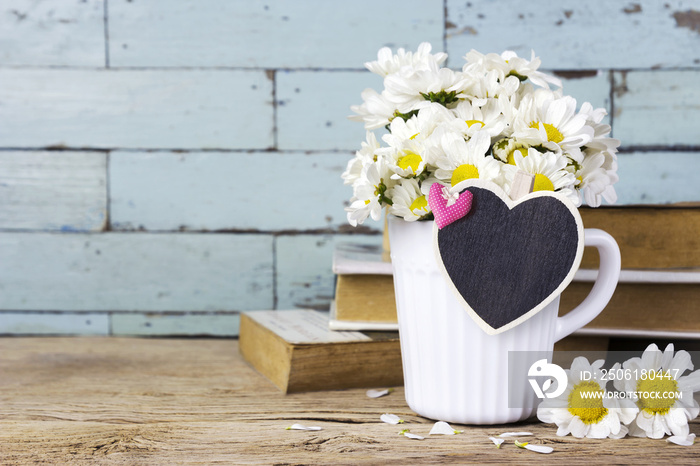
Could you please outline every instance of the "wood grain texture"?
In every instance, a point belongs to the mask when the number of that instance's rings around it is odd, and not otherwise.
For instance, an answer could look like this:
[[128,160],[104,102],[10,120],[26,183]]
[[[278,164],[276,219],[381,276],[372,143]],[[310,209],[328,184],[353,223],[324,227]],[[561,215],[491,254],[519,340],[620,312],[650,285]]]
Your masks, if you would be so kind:
[[[361,93],[366,88],[373,88],[378,91],[382,90],[382,78],[369,72],[349,72],[281,71],[276,74],[277,93],[278,143],[279,149],[332,149],[359,150],[361,143],[365,141],[365,130],[362,123],[348,120],[351,105],[358,105],[362,103]],[[370,55],[365,61],[371,60],[374,56]]]
[[282,235],[275,238],[276,264],[276,283],[277,309],[307,308],[321,310],[328,310],[334,295],[335,283],[335,277],[331,271],[333,251],[338,242],[351,242],[359,244],[377,245],[381,243],[382,239],[380,235]]
[[364,62],[376,56],[377,49],[383,45],[414,48],[423,40],[431,41],[437,47],[441,45],[444,26],[443,2],[439,0],[407,0],[398,8],[391,2],[377,2],[370,0],[359,0],[338,5],[320,0],[312,0],[290,3],[283,0],[252,1],[240,0],[222,2],[215,0],[170,0],[165,9],[160,3],[115,1],[109,3],[110,55],[112,66],[226,66],[268,68],[348,68],[361,69]]
[[[556,436],[556,427],[535,421],[508,426],[453,426],[466,431],[458,436],[427,436],[434,422],[416,415],[405,404],[402,387],[384,398],[368,399],[363,389],[282,395],[272,384],[252,370],[239,356],[236,340],[129,339],[121,338],[8,338],[0,340],[0,457],[4,464],[214,464],[454,464],[477,463],[560,464],[625,464],[642,463],[695,464],[697,447],[681,448],[659,440],[628,438],[621,440],[598,440]],[[510,440],[497,450],[487,437],[514,430],[533,432],[532,442],[551,445],[555,451],[549,457],[516,448]],[[401,427],[380,422],[380,415],[388,412],[398,415],[407,422]],[[322,431],[312,432],[284,430],[294,423],[322,426]],[[413,441],[396,434],[401,428],[428,437],[423,441]],[[700,435],[700,424],[693,420],[689,431]]]
[[270,309],[272,305],[273,268],[272,237],[265,235],[244,235],[222,234],[212,235],[127,233],[81,234],[17,233],[0,233],[0,255],[3,265],[0,269],[0,310],[103,311],[220,311]]
[[16,0],[4,0],[0,5],[0,63],[5,66],[81,66],[100,67],[105,65],[104,4],[104,0],[40,0],[36,1]]
[[484,1],[465,2],[460,0],[448,0],[446,4],[447,20],[446,38],[451,67],[458,58],[473,48],[485,53],[512,50],[529,59],[531,48],[542,58],[545,69],[651,68],[700,67],[700,34],[684,21],[689,14],[689,5],[681,0],[659,2],[652,0],[641,0],[633,2],[582,2],[567,0],[553,4],[545,0],[522,2],[515,0],[499,1],[497,9],[494,2]]
[[34,148],[50,146],[88,148],[264,149],[273,146],[272,81],[261,71],[207,70],[138,70],[0,69],[0,122],[0,138],[4,147],[23,147]]
[[[622,207],[581,208],[580,211],[585,228],[599,228],[612,235],[620,247],[623,269],[668,268],[700,267],[700,207],[675,207],[631,206]],[[586,248],[580,268],[598,268],[598,252],[593,248]]]
[[99,231],[104,229],[107,223],[107,171],[106,154],[95,152],[45,152],[9,151],[0,153],[0,229],[9,230],[31,229],[38,230],[69,231]]
[[199,152],[191,153],[152,153],[115,151],[110,158],[110,183],[111,221],[114,229],[178,230],[287,230],[336,229],[347,224],[344,206],[351,195],[351,188],[342,184],[341,175],[351,155],[331,153],[274,153],[264,152],[242,153]]
[[[697,84],[700,80],[700,70],[666,71],[648,71],[613,72],[615,106],[613,136],[622,141],[624,145],[700,145],[700,134],[697,130],[700,117],[700,89]],[[695,50],[700,50],[700,33],[695,33],[698,40]]]

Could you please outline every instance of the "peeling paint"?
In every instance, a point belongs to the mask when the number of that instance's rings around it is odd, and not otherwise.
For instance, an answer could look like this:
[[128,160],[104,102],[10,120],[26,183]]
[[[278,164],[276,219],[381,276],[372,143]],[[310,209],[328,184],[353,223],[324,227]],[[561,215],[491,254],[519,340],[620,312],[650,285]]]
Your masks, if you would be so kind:
[[682,27],[687,28],[695,32],[700,33],[700,11],[692,10],[682,11],[672,13],[678,27]]
[[623,9],[623,12],[630,14],[638,13],[642,12],[642,8],[640,4],[638,3],[632,3],[627,7]]
[[[618,82],[615,75],[613,82],[613,92],[616,97],[620,97],[630,91],[627,85],[627,71],[623,71],[619,73],[620,82]],[[614,115],[616,116],[619,114],[617,113]]]

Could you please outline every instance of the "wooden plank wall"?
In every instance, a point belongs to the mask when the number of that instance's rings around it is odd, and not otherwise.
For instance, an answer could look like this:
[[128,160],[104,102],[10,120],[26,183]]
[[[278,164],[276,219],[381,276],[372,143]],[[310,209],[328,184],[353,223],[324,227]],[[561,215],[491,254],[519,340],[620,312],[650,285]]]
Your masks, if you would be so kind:
[[491,53],[511,49],[527,57],[533,47],[547,68],[563,77],[565,93],[607,109],[615,137],[623,141],[618,189],[621,204],[651,203],[660,204],[700,200],[700,94],[700,2],[639,0],[630,2],[477,0],[361,0],[341,3],[322,1],[174,0],[155,2],[123,0],[8,0],[0,3],[0,334],[236,335],[240,310],[301,307],[326,308],[334,290],[330,262],[334,243],[351,240],[380,245],[382,225],[370,222],[360,230],[347,227],[343,210],[350,193],[338,177],[364,137],[362,125],[345,119],[365,87],[381,88],[381,80],[362,67],[383,46],[415,48],[423,40],[450,54],[449,66],[458,67],[469,48]]

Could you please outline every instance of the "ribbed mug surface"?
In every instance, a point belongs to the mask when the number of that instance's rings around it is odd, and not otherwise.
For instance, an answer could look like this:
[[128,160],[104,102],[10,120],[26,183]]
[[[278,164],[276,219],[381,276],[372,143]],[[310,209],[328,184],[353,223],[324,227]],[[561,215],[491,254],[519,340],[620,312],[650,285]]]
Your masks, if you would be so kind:
[[552,351],[559,303],[558,297],[535,316],[514,328],[496,335],[488,335],[476,324],[458,302],[439,269],[434,255],[432,237],[433,222],[407,222],[400,218],[389,217],[389,230],[402,355],[406,400],[410,408],[418,414],[432,419],[465,424],[502,424],[526,419],[534,414],[537,404],[534,392],[525,378],[511,388],[511,405],[519,407],[509,409],[508,351]]

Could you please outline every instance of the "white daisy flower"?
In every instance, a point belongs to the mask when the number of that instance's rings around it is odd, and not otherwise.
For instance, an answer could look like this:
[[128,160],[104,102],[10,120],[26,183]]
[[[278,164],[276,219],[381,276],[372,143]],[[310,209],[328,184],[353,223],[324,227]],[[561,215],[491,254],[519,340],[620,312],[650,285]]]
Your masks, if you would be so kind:
[[515,165],[504,164],[502,165],[505,175],[506,192],[509,192],[512,185],[515,174],[518,170],[535,175],[533,191],[554,191],[563,194],[578,206],[580,203],[580,199],[574,188],[576,181],[575,176],[567,170],[567,159],[551,152],[548,152],[543,154],[533,148],[528,148],[528,155],[524,157],[520,151],[516,150],[513,154]]
[[500,110],[497,99],[488,99],[484,105],[479,107],[468,101],[462,101],[452,110],[457,120],[466,122],[466,129],[463,134],[468,137],[472,137],[477,131],[484,131],[492,138],[501,134],[504,130],[506,126],[506,121]]
[[487,100],[492,98],[507,97],[513,97],[521,86],[520,80],[513,76],[509,76],[504,79],[501,73],[496,70],[492,70],[485,73],[481,79],[475,81],[465,90],[465,94],[470,94],[472,103],[478,106],[484,105]]
[[605,158],[604,153],[586,149],[582,164],[577,164],[578,168],[575,172],[577,183],[576,188],[587,204],[592,207],[597,207],[601,205],[604,195],[608,201],[612,196],[612,202],[616,201],[616,196],[613,184],[618,179],[609,177],[609,171],[604,168]]
[[379,149],[380,145],[376,138],[376,136],[373,132],[367,131],[366,136],[366,142],[361,142],[361,149],[355,153],[355,157],[348,162],[346,169],[341,176],[345,185],[353,185],[361,178],[363,166],[373,162],[376,156],[376,150]]
[[537,410],[537,417],[543,422],[558,425],[557,436],[565,436],[570,433],[576,438],[622,438],[627,434],[628,428],[624,425],[632,421],[638,410],[631,400],[617,399],[613,397],[605,397],[607,381],[601,380],[601,370],[604,360],[595,361],[591,365],[585,357],[577,357],[573,362],[571,368],[567,371],[568,381],[566,389],[560,396],[542,401]]
[[428,67],[428,63],[441,64],[447,59],[447,54],[440,52],[435,54],[431,54],[432,47],[430,43],[422,42],[418,47],[416,52],[406,52],[403,48],[399,48],[394,55],[389,47],[382,47],[378,52],[378,60],[365,63],[365,67],[370,71],[383,77],[397,72],[402,68],[406,66],[419,69]]
[[493,53],[485,55],[473,50],[472,50],[464,57],[468,61],[464,68],[465,71],[478,67],[488,70],[496,70],[500,73],[500,77],[502,81],[509,76],[515,77],[522,81],[528,79],[535,85],[548,89],[550,83],[558,87],[563,87],[560,79],[542,72],[538,71],[541,61],[537,56],[536,58],[534,51],[531,51],[531,58],[529,61],[523,58],[518,57],[516,53],[512,51],[505,51],[500,55]]
[[448,68],[440,68],[434,64],[430,63],[426,69],[414,69],[406,67],[393,74],[387,76],[384,81],[385,90],[387,99],[399,108],[407,107],[414,108],[420,108],[430,102],[437,102],[447,107],[454,106],[460,98],[465,97],[462,93],[474,80],[470,77],[464,75],[460,72],[456,72]]
[[414,179],[403,179],[395,186],[387,192],[387,196],[391,198],[393,204],[388,209],[388,213],[401,217],[410,222],[418,220],[431,213],[428,205],[427,196],[422,193],[418,180]]
[[639,412],[630,427],[630,435],[660,439],[665,435],[688,436],[689,432],[688,421],[697,417],[700,412],[700,408],[692,393],[700,391],[700,369],[685,376],[681,375],[688,371],[692,371],[694,367],[689,354],[685,351],[674,352],[674,345],[670,343],[662,353],[654,343],[644,351],[641,358],[633,358],[625,362],[622,366],[624,370],[636,375],[636,379],[615,381],[615,387],[619,390],[627,392],[636,392]]
[[[385,91],[380,94],[373,89],[367,88],[361,94],[363,101],[361,105],[350,106],[351,110],[357,114],[347,117],[351,120],[365,123],[365,129],[372,130],[384,127],[388,124],[396,117],[398,113],[404,113],[397,106],[386,98]],[[401,108],[406,112],[410,112],[411,108]]]
[[390,180],[389,173],[383,159],[379,158],[376,162],[365,164],[363,168],[360,177],[354,182],[353,189],[354,194],[350,201],[350,205],[346,209],[348,222],[353,226],[363,223],[369,216],[376,221],[381,220],[381,210],[383,205],[388,203],[385,195],[386,191],[392,187],[394,183]]
[[435,172],[435,176],[439,179],[448,182],[453,187],[466,180],[475,178],[496,181],[501,178],[501,163],[486,154],[490,146],[490,137],[486,131],[478,131],[467,141],[460,135],[452,133],[442,136],[440,148],[443,154],[435,159],[438,168]]
[[494,142],[493,149],[494,158],[495,157],[503,162],[515,166],[515,161],[514,155],[517,150],[524,157],[526,157],[528,153],[529,145],[518,141],[513,138],[504,138]]
[[559,96],[554,92],[543,89],[538,89],[532,94],[524,96],[513,122],[513,137],[532,146],[541,145],[554,152],[562,151],[577,162],[581,162],[583,158],[581,147],[592,141],[594,134],[593,128],[587,124],[587,116],[576,112],[576,100],[570,96]]
[[431,148],[440,141],[435,137],[431,137],[438,126],[455,120],[453,115],[445,108],[440,105],[434,104],[419,111],[417,115],[405,121],[400,118],[394,119],[390,125],[390,133],[381,137],[388,146],[377,150],[377,154],[386,159],[390,169],[394,172],[393,179],[408,178],[423,174],[429,164],[433,164]]

